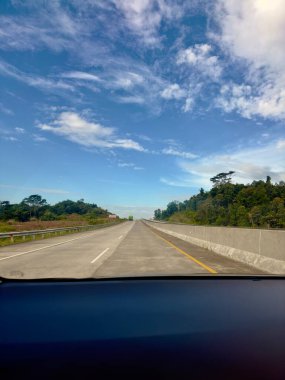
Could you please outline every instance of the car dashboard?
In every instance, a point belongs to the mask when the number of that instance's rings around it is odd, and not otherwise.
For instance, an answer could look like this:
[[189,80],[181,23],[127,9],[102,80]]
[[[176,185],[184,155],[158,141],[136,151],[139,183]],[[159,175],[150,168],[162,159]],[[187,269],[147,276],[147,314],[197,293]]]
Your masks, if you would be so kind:
[[188,379],[285,379],[285,283],[283,277],[265,276],[223,276],[191,277],[125,278],[93,280],[59,280],[23,281],[3,280],[0,286],[0,368],[1,378],[39,378],[43,379],[58,378],[128,378],[137,379],[154,378],[165,379],[178,377]]

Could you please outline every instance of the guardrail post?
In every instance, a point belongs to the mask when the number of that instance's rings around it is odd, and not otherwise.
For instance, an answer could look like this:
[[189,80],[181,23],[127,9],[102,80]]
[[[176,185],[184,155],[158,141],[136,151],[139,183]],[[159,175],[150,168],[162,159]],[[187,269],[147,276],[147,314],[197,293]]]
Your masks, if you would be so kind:
[[10,236],[10,240],[13,244],[14,242],[14,237],[12,233]]
[[35,234],[32,235],[32,240],[35,240]]
[[26,237],[24,234],[22,237],[23,242],[24,240],[25,242]]
[[43,233],[42,235],[42,239],[43,239],[45,235]]

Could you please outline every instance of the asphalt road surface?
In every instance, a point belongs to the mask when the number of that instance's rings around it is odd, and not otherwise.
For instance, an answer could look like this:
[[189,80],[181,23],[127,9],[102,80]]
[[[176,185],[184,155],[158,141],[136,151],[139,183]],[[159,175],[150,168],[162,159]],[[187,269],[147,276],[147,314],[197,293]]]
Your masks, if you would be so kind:
[[141,221],[127,222],[118,225],[97,230],[30,242],[0,248],[0,276],[11,278],[80,278],[168,275],[215,274],[261,274],[257,270],[181,240],[157,231],[147,226]]

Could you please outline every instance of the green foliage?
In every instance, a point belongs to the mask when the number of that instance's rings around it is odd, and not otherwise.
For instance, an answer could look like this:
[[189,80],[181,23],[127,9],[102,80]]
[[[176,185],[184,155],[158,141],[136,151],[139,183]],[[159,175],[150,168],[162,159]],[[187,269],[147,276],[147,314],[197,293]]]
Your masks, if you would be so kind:
[[205,225],[234,226],[249,227],[285,228],[285,182],[273,183],[268,175],[265,181],[254,181],[250,184],[246,185],[240,184],[232,184],[230,176],[234,173],[231,171],[227,173],[221,173],[210,179],[213,183],[213,188],[207,192],[201,189],[199,193],[182,202],[173,201],[168,204],[166,210],[157,209],[154,213],[154,219],[159,220],[168,220],[174,222],[178,222]]
[[222,172],[218,174],[210,179],[213,182],[214,186],[224,185],[222,184],[230,183],[231,181],[231,175],[235,173],[234,171],[230,171],[226,173]]
[[35,194],[23,199],[19,204],[12,204],[8,201],[0,201],[0,220],[7,221],[13,219],[22,222],[28,221],[34,218],[45,221],[64,219],[73,215],[77,216],[83,216],[92,221],[105,218],[109,215],[109,212],[99,207],[95,204],[86,203],[83,199],[77,201],[67,200],[58,203],[54,205],[49,205],[46,200],[37,194]]

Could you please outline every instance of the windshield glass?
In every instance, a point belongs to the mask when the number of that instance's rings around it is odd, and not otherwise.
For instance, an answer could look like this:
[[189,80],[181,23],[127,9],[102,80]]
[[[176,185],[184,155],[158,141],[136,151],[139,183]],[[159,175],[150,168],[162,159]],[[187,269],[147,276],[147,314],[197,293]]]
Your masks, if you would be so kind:
[[56,278],[100,278],[105,277],[222,275],[285,274],[285,67],[285,1],[240,0],[192,1],[172,0],[44,1],[1,0],[0,5],[0,147],[1,168],[0,187],[0,277],[23,279]]

